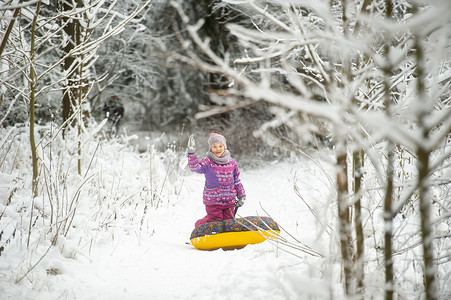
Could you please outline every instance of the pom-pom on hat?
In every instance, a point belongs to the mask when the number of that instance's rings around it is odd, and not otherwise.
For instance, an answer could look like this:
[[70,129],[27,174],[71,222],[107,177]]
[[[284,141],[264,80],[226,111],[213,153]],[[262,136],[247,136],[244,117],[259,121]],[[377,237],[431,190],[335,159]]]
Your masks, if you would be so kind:
[[210,150],[212,148],[213,144],[218,143],[218,142],[224,145],[224,148],[227,149],[226,140],[226,139],[220,132],[216,131],[212,131],[209,135],[209,136],[208,142]]

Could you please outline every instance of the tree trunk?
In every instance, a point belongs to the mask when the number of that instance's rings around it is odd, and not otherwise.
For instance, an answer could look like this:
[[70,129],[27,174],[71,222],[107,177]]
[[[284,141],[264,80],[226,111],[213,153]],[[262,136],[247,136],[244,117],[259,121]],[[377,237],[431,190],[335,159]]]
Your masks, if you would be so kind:
[[385,300],[392,300],[393,298],[394,285],[393,278],[393,265],[392,248],[393,226],[392,210],[393,188],[393,172],[394,156],[393,152],[394,150],[393,143],[389,141],[387,147],[387,175],[386,188],[384,202],[384,252],[385,274]]
[[[419,197],[419,201],[421,221],[422,242],[423,254],[425,291],[426,299],[431,300],[438,299],[438,287],[437,287],[433,253],[433,237],[431,228],[433,228],[431,221],[430,210],[430,198],[429,187],[427,181],[429,174],[429,158],[431,151],[424,146],[420,144],[416,153],[418,161],[418,172],[419,172],[417,185]],[[418,104],[422,103],[426,101],[424,63],[423,50],[420,37],[416,35],[415,43],[417,67],[415,73],[417,81]],[[420,111],[418,118],[419,125],[422,130],[422,141],[427,142],[429,135],[429,130],[426,121],[428,111]]]
[[351,231],[351,218],[350,207],[347,200],[348,192],[347,165],[347,155],[345,151],[337,156],[337,197],[338,219],[340,238],[340,244],[344,275],[345,279],[345,291],[346,295],[350,295],[354,294],[353,288],[354,286],[354,281],[352,269],[353,263],[353,251]]
[[[14,12],[10,22],[7,29],[6,30],[1,43],[0,46],[0,57],[1,57],[7,42],[10,34],[12,30],[16,19],[21,9],[21,7],[17,7]],[[20,0],[18,4],[21,4],[23,1],[24,0]]]
[[357,278],[357,288],[363,292],[364,270],[364,238],[362,221],[361,212],[361,201],[362,197],[361,190],[361,184],[363,175],[364,159],[364,151],[360,150],[353,153],[353,166],[354,188],[354,194],[356,198],[354,205],[354,218],[356,238],[356,250],[357,272],[356,276]]
[[[80,74],[78,74],[79,68],[74,65],[76,62],[76,57],[71,54],[74,48],[80,44],[80,29],[81,25],[78,19],[71,17],[63,17],[64,27],[64,32],[67,36],[68,40],[63,50],[66,57],[64,60],[63,68],[66,75],[66,85],[64,91],[62,103],[62,110],[63,122],[68,121],[72,116],[74,112],[74,109],[77,105],[76,101],[77,97],[77,88],[79,84]],[[73,5],[68,1],[62,1],[62,11],[69,12],[74,9]],[[69,124],[65,123],[63,133],[63,137],[65,134],[65,130],[67,125],[75,126],[75,119]],[[79,0],[77,3],[77,7],[83,7],[83,3]]]
[[[384,203],[384,253],[385,275],[385,300],[392,300],[393,298],[394,287],[393,274],[392,240],[393,234],[393,216],[392,207],[394,187],[393,180],[394,182],[394,153],[395,147],[392,141],[388,140],[387,143],[387,160],[386,181]],[[391,66],[385,66],[384,71],[384,96],[385,112],[388,118],[391,118],[391,96],[390,91]],[[389,51],[389,44],[385,45],[386,54],[388,55]]]
[[423,251],[425,286],[426,299],[430,300],[438,299],[436,282],[435,277],[435,271],[433,255],[433,246],[432,241],[433,237],[431,228],[433,228],[430,218],[430,209],[429,188],[427,185],[427,180],[429,172],[429,151],[426,151],[420,147],[417,152],[419,176],[418,181],[419,201],[421,220],[422,243]]
[[[387,160],[386,181],[384,203],[384,255],[385,277],[385,300],[392,300],[394,291],[392,242],[393,236],[393,215],[392,211],[394,170],[394,152],[395,148],[392,140],[387,140]],[[383,65],[384,78],[383,82],[384,88],[384,97],[385,113],[388,119],[392,117],[391,108],[391,94],[390,79],[392,75],[392,67],[389,59],[386,59],[384,67]],[[385,40],[384,51],[386,56],[389,57],[390,51],[390,45],[392,38],[389,34],[385,34]],[[386,18],[391,20],[393,12],[392,0],[386,0]]]
[[30,53],[30,77],[29,81],[30,91],[30,142],[32,157],[32,167],[33,171],[32,184],[32,193],[33,197],[38,197],[38,160],[36,146],[34,130],[35,116],[35,106],[36,98],[35,100],[36,88],[36,70],[34,69],[35,47],[36,29],[37,23],[37,19],[39,15],[40,10],[41,2],[38,2],[35,15],[33,20],[31,32]]

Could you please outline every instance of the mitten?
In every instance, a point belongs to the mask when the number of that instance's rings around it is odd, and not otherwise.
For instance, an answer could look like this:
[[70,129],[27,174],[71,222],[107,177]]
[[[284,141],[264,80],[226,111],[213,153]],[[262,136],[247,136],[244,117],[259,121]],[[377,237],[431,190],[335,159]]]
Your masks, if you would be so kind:
[[240,207],[244,204],[246,197],[242,197],[238,199],[235,204],[236,207]]
[[195,143],[194,136],[195,135],[191,134],[188,141],[187,150],[188,153],[195,153]]

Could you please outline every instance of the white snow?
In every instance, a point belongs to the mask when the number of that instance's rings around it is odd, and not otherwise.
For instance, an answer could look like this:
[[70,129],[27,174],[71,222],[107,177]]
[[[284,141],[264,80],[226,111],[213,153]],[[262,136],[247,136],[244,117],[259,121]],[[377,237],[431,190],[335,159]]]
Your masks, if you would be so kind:
[[[0,299],[109,299],[344,299],[339,244],[336,227],[334,171],[330,149],[320,155],[275,162],[264,162],[263,166],[251,168],[238,160],[247,198],[246,203],[238,211],[239,216],[271,216],[282,228],[281,237],[292,244],[268,241],[239,250],[200,251],[187,244],[196,220],[205,215],[202,197],[204,177],[187,170],[183,143],[177,139],[166,145],[164,152],[155,150],[155,143],[162,143],[163,137],[148,140],[135,135],[117,140],[100,139],[87,130],[81,138],[83,151],[78,155],[75,132],[67,132],[67,140],[43,134],[50,127],[42,126],[40,155],[45,161],[40,170],[39,195],[33,200],[31,190],[31,167],[27,128],[0,129],[3,139],[0,151]],[[365,297],[383,299],[384,269],[381,264],[383,244],[383,222],[377,172],[368,167],[364,173],[367,196],[363,204],[363,218],[366,249]],[[394,219],[397,279],[396,292],[405,299],[418,298],[422,291],[411,288],[423,282],[419,273],[421,252],[418,241],[419,226],[415,211],[406,205],[406,213]],[[444,300],[451,287],[444,277],[440,282]],[[447,261],[438,266],[440,274],[447,274]],[[441,249],[449,249],[449,240],[439,240]],[[78,157],[82,160],[82,175],[77,175]],[[440,234],[449,234],[449,227],[441,225]],[[136,143],[133,148],[128,142]]]
[[[25,188],[29,185],[30,175],[26,163],[12,174],[1,173],[0,208],[3,213],[0,225],[3,232],[0,245],[6,246],[0,257],[0,283],[1,299],[246,299],[299,299],[299,295],[314,295],[319,299],[329,299],[331,293],[342,294],[337,278],[324,277],[324,260],[268,241],[239,250],[200,251],[187,244],[195,221],[205,215],[202,202],[203,176],[182,170],[170,171],[173,166],[183,166],[184,156],[178,157],[174,152],[158,153],[151,149],[141,154],[124,145],[102,142],[87,176],[83,178],[70,173],[68,190],[63,193],[56,184],[54,193],[62,197],[67,193],[67,203],[73,200],[79,187],[90,175],[95,175],[82,186],[81,196],[74,203],[77,209],[67,236],[59,236],[55,246],[50,247],[49,216],[52,212],[47,197],[36,197],[30,241],[30,251],[26,250],[30,222],[31,193],[28,187],[13,194],[12,203],[5,206],[16,180],[14,176],[23,177]],[[247,202],[237,213],[242,216],[270,214],[281,226],[305,245],[323,254],[327,254],[329,246],[322,239],[323,230],[309,209],[296,195],[293,188],[295,182],[311,207],[318,209],[328,201],[328,187],[322,170],[310,160],[294,162],[276,163],[253,169],[241,168],[241,177],[247,193]],[[93,141],[84,145],[85,169],[97,144]],[[15,284],[38,260],[40,262],[19,283]],[[143,206],[146,201],[150,205],[145,215]],[[57,167],[47,160],[46,168]],[[16,227],[15,238],[5,242],[13,233]],[[331,291],[330,280],[338,285]],[[35,220],[39,211],[46,215]],[[157,190],[152,201],[150,191]],[[283,236],[290,239],[286,232],[282,232]],[[72,172],[76,171],[69,166],[65,165]]]

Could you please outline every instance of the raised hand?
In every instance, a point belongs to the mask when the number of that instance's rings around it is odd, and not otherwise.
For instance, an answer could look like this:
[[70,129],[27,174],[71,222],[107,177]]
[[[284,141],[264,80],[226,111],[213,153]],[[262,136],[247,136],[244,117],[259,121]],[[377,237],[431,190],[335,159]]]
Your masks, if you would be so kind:
[[187,150],[188,153],[194,153],[195,151],[195,143],[194,134],[191,134],[188,141]]

